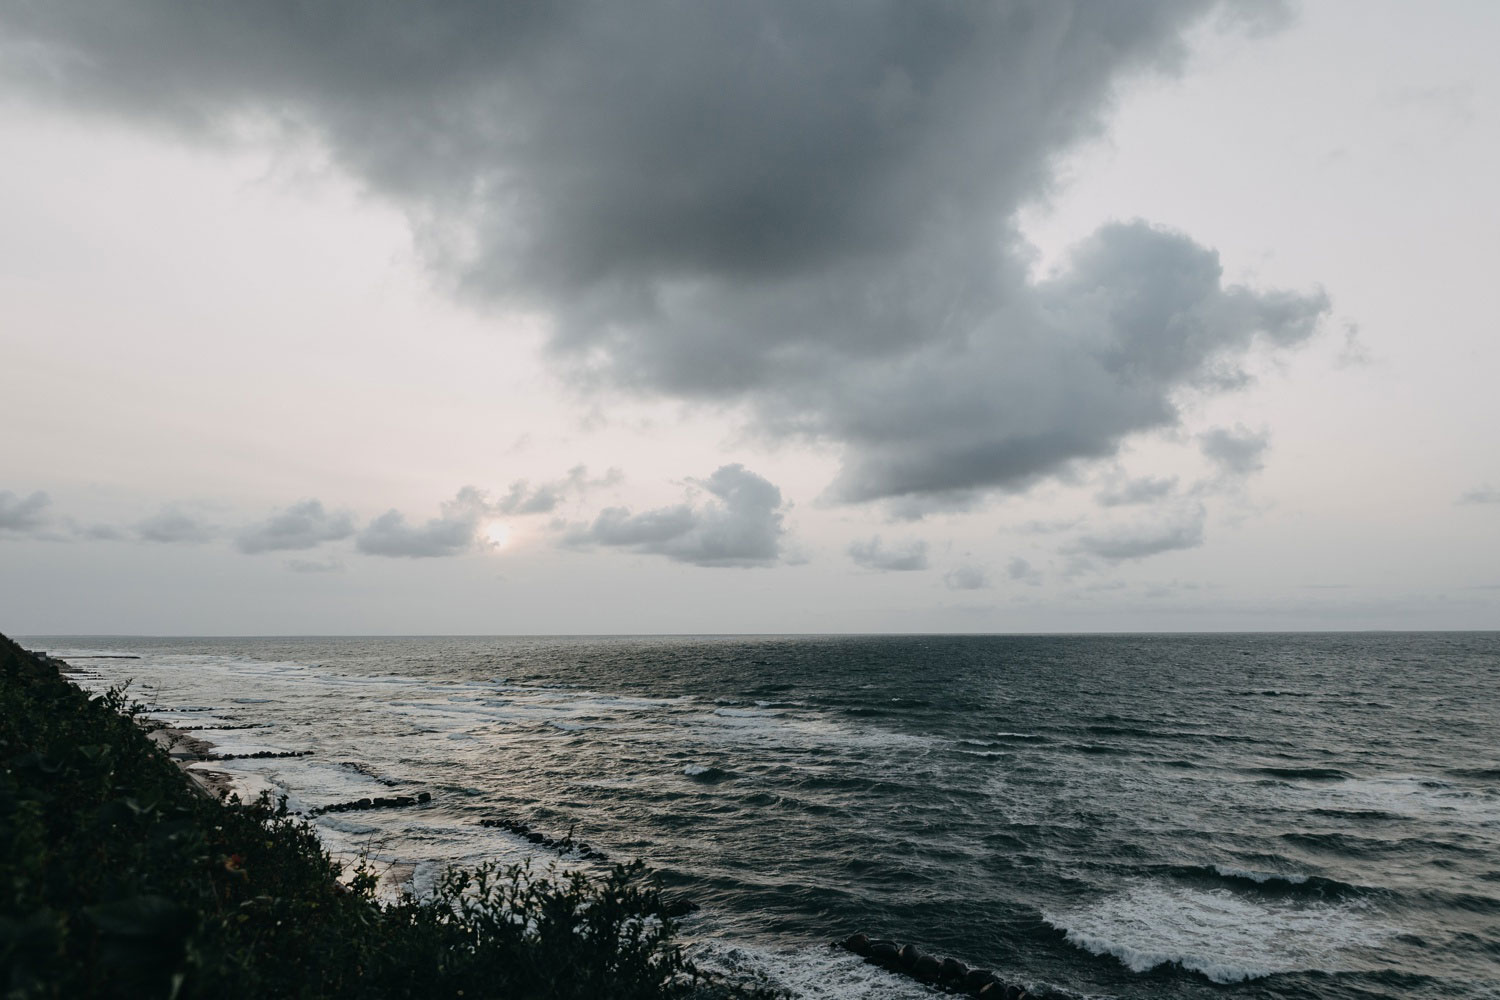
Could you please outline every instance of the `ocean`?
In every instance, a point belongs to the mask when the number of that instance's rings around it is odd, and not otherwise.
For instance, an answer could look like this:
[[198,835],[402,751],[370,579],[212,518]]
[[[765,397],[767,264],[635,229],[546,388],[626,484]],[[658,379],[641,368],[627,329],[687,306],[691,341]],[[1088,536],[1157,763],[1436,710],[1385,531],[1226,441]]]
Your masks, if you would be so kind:
[[297,758],[236,759],[204,766],[229,773],[248,795],[269,788],[303,811],[364,797],[431,794],[431,802],[409,808],[323,813],[314,822],[335,854],[360,855],[421,892],[448,862],[568,860],[494,821],[576,839],[615,860],[642,858],[671,890],[699,904],[683,930],[701,964],[766,978],[801,998],[925,997],[934,991],[828,946],[856,929],[996,971],[1005,980],[1085,998],[1315,998],[1500,997],[1500,633],[1084,636],[195,638],[26,637],[23,644],[73,661],[92,690],[122,683],[160,719],[212,741],[222,753],[311,751]]

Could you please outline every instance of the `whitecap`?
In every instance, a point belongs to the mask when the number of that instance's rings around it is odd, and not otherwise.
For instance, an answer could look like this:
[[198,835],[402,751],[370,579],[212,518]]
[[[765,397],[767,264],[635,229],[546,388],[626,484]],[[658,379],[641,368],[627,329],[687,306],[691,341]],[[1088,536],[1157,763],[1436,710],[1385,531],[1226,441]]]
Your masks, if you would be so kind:
[[931,989],[905,976],[885,971],[846,952],[824,948],[779,951],[709,940],[699,942],[690,955],[696,964],[736,979],[764,982],[798,1000],[862,1000],[869,997],[889,998],[893,1000],[929,1000],[934,995]]
[[1042,915],[1048,924],[1064,932],[1068,942],[1095,955],[1110,955],[1136,973],[1172,963],[1222,984],[1296,971],[1342,972],[1359,963],[1352,952],[1374,946],[1398,932],[1375,922],[1362,901],[1336,904],[1251,900],[1222,889],[1204,890],[1142,882],[1078,909]]
[[1213,868],[1220,876],[1228,878],[1242,878],[1261,884],[1273,881],[1279,881],[1294,885],[1304,884],[1308,879],[1307,874],[1295,873],[1283,873],[1252,870],[1219,864],[1213,864]]

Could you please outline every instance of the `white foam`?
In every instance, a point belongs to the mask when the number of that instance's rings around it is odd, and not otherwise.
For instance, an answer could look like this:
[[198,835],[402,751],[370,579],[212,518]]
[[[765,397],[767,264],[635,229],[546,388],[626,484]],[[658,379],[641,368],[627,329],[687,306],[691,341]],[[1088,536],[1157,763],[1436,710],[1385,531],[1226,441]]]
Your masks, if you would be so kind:
[[1332,905],[1246,899],[1227,890],[1198,890],[1143,881],[1089,905],[1070,911],[1042,914],[1047,923],[1064,932],[1069,943],[1097,955],[1111,955],[1134,972],[1144,972],[1162,964],[1176,964],[1219,983],[1232,983],[1290,971],[1345,971],[1359,962],[1351,952],[1374,946],[1397,932],[1374,922],[1362,901]]
[[1350,779],[1324,789],[1310,790],[1308,794],[1322,807],[1378,810],[1403,816],[1422,817],[1442,816],[1444,825],[1466,822],[1481,825],[1500,824],[1500,796],[1456,786],[1442,779],[1417,775],[1398,775],[1387,777]]
[[779,717],[774,713],[759,709],[716,708],[713,714],[722,718],[739,719],[753,719],[774,718]]
[[702,967],[739,978],[761,980],[799,1000],[863,1000],[870,997],[890,998],[894,1000],[930,1000],[935,994],[932,990],[905,976],[890,973],[843,951],[824,948],[775,951],[743,945],[730,945],[721,941],[702,941],[692,949],[690,957]]
[[1305,874],[1297,873],[1281,873],[1252,870],[1219,864],[1214,864],[1213,868],[1221,876],[1232,878],[1243,878],[1262,884],[1272,881],[1279,881],[1295,885],[1305,883],[1309,877]]

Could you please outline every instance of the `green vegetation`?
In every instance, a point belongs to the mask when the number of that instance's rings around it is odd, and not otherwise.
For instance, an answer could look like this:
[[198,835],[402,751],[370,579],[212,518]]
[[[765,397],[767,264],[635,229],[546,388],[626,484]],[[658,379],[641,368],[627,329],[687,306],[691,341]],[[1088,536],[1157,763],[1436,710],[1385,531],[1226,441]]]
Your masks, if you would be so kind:
[[523,869],[450,870],[433,899],[375,900],[375,876],[360,868],[348,888],[309,825],[272,803],[219,803],[198,792],[142,731],[120,691],[92,698],[6,638],[0,635],[0,990],[6,998],[142,997],[183,998],[293,997],[646,998],[740,994],[729,986],[705,984],[674,942],[675,925],[637,863],[593,880],[575,873],[537,875]]

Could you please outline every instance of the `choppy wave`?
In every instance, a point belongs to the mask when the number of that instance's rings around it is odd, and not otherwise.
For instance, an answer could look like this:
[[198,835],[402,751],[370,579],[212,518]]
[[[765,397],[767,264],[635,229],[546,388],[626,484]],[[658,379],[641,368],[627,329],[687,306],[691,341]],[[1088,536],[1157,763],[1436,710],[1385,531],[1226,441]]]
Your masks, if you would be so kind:
[[1354,775],[1342,769],[1330,767],[1288,767],[1266,766],[1254,769],[1256,773],[1278,778],[1296,779],[1320,781],[1335,781],[1352,779]]
[[705,783],[717,783],[734,777],[734,773],[730,770],[711,765],[691,763],[683,767],[683,774],[693,780]]
[[1359,903],[1301,904],[1250,899],[1227,890],[1204,890],[1150,883],[1140,883],[1074,910],[1043,914],[1046,922],[1063,933],[1069,943],[1094,955],[1113,957],[1136,973],[1171,964],[1222,984],[1299,971],[1338,972],[1350,967],[1347,953],[1376,946],[1396,932],[1375,922]]

